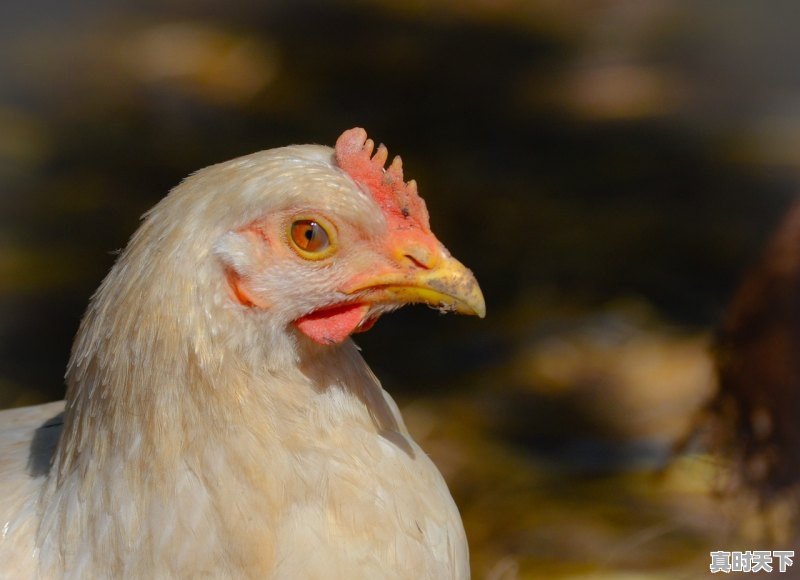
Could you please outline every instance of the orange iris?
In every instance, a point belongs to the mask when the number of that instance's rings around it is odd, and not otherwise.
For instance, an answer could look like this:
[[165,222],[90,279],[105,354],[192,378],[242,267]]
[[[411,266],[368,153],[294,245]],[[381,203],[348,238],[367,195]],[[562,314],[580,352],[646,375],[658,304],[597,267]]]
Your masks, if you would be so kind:
[[313,220],[297,220],[291,226],[291,237],[293,242],[300,250],[313,254],[323,252],[329,248],[330,244],[330,240],[327,232],[319,223]]

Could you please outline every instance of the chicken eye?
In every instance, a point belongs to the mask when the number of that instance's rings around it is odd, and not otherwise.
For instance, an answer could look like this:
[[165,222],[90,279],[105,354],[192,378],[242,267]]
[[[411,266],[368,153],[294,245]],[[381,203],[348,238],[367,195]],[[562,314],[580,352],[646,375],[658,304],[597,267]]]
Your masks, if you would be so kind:
[[303,220],[298,220],[292,223],[290,232],[292,241],[298,249],[305,253],[312,254],[318,254],[324,252],[330,248],[330,239],[328,234],[324,227],[314,220],[305,219]]

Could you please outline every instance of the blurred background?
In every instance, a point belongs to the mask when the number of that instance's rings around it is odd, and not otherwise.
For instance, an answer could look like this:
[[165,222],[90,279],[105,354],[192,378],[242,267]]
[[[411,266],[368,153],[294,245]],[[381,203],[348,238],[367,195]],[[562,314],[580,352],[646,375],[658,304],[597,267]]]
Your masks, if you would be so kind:
[[687,436],[716,387],[709,345],[736,286],[793,199],[800,165],[800,78],[794,57],[800,52],[793,2],[706,1],[410,0],[139,1],[123,0],[0,2],[0,409],[63,398],[62,378],[74,332],[90,296],[137,225],[140,215],[190,172],[212,163],[283,144],[315,142],[331,145],[344,129],[359,125],[405,160],[406,176],[418,180],[438,237],[477,274],[488,302],[487,319],[445,318],[425,309],[404,309],[357,339],[371,365],[400,404],[412,432],[443,470],[465,520],[475,578],[696,578],[708,573],[709,551],[758,549],[759,526],[736,518],[743,504],[715,499],[712,490],[725,466]]

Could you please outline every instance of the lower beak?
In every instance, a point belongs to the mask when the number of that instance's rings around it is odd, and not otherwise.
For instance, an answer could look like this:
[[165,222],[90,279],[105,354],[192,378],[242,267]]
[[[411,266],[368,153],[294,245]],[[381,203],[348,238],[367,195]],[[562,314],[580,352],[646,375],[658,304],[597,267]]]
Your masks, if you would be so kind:
[[474,315],[483,318],[485,314],[485,300],[473,273],[457,260],[450,256],[439,261],[435,266],[428,268],[422,266],[410,272],[395,272],[376,276],[357,288],[346,292],[351,295],[358,294],[364,302],[376,304],[403,304],[420,303],[446,311],[454,311],[461,314]]

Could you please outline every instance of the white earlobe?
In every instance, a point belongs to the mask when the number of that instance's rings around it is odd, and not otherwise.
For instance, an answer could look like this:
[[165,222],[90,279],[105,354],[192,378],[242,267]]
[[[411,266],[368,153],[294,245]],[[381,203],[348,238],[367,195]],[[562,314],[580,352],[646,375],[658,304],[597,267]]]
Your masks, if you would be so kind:
[[214,246],[214,254],[219,257],[226,266],[241,274],[251,271],[254,267],[252,242],[245,233],[233,231],[230,231],[220,238]]

